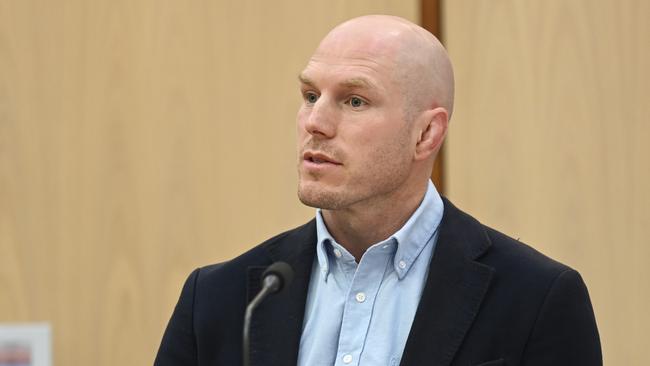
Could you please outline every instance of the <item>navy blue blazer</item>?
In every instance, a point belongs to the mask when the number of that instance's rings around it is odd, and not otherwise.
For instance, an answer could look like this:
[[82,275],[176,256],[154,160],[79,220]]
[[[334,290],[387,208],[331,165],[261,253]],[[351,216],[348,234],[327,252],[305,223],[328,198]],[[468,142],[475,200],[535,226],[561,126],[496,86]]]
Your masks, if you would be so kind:
[[[586,286],[576,271],[543,255],[532,248],[483,225],[444,199],[444,214],[440,225],[437,246],[431,261],[429,273],[404,351],[400,366],[492,366],[503,365],[542,366],[602,366],[601,349],[597,327]],[[260,277],[265,268],[275,261],[286,261],[295,271],[294,280],[286,291],[268,298],[255,312],[251,326],[251,364],[258,366],[283,366],[296,365],[311,268],[315,254],[316,228],[313,221],[272,238],[240,256],[225,263],[196,269],[187,280],[163,337],[154,366],[239,366],[242,362],[242,329],[245,307],[260,288]]]

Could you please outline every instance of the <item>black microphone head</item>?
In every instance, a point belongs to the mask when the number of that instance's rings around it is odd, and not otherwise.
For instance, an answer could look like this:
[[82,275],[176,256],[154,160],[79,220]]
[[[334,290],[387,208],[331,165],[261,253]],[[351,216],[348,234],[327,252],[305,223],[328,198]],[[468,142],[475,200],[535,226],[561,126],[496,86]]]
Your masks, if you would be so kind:
[[271,275],[275,275],[279,279],[278,288],[273,292],[280,292],[290,284],[294,276],[294,272],[290,265],[284,262],[279,261],[272,264],[263,272],[262,277],[262,282],[266,278]]

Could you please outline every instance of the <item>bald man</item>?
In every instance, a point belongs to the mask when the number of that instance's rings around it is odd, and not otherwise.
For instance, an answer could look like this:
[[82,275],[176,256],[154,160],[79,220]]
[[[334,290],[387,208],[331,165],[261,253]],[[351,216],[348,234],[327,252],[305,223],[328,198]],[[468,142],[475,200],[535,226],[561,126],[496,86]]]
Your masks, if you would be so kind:
[[241,365],[242,327],[245,306],[260,290],[260,275],[272,262],[285,261],[295,270],[295,279],[285,291],[266,300],[256,311],[251,324],[251,364],[315,366],[348,365],[372,366],[475,365],[580,366],[602,365],[598,332],[586,287],[577,272],[476,221],[440,196],[429,179],[435,158],[444,139],[453,107],[453,72],[447,53],[438,40],[422,28],[398,17],[364,16],[340,24],[325,37],[298,78],[303,101],[297,115],[299,200],[317,209],[314,221],[276,236],[231,261],[197,269],[189,277],[164,335],[155,365]]

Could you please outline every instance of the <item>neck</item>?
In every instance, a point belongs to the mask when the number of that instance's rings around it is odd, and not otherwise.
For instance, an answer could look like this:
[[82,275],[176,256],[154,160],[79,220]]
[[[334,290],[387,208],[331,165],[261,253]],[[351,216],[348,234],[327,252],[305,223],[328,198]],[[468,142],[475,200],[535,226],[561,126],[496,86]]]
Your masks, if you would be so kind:
[[375,198],[372,202],[360,202],[351,207],[339,210],[322,210],[322,214],[328,230],[335,240],[349,251],[355,258],[358,263],[363,254],[371,246],[387,238],[399,230],[412,215],[420,204],[426,191],[428,182],[412,189],[393,192],[387,197],[380,199]]

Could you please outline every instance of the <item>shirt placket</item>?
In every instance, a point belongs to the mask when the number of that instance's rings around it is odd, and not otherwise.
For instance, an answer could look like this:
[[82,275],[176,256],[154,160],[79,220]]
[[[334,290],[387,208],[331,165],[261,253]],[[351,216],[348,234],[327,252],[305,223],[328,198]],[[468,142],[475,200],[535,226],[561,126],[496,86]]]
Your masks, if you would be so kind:
[[346,297],[342,321],[335,366],[351,366],[359,365],[372,318],[373,309],[390,256],[390,250],[380,247],[369,249],[364,255],[356,270]]

